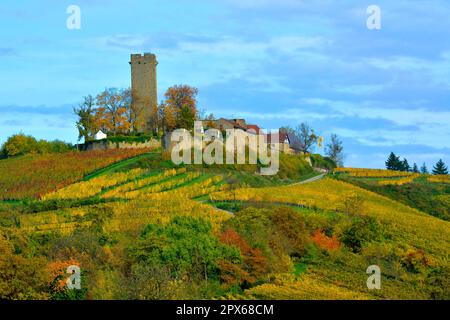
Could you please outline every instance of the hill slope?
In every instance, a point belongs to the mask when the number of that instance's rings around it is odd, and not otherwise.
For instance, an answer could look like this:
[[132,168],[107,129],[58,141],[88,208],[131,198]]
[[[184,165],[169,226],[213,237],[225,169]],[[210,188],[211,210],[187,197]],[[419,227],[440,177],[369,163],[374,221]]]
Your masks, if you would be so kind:
[[[208,298],[285,299],[449,299],[450,270],[448,255],[450,248],[450,232],[449,223],[389,198],[345,182],[327,178],[304,184],[293,184],[314,175],[301,158],[292,162],[290,168],[282,168],[283,175],[278,177],[261,177],[254,174],[254,168],[189,166],[175,168],[158,153],[120,162],[95,172],[76,182],[57,189],[43,186],[40,201],[9,203],[0,201],[0,297],[10,299],[36,298],[41,299],[199,299]],[[54,284],[65,277],[65,267],[74,263],[81,266],[84,288],[76,293]],[[382,273],[382,290],[367,290],[367,267],[374,264],[380,266]],[[37,276],[31,280],[26,276],[31,267]]]

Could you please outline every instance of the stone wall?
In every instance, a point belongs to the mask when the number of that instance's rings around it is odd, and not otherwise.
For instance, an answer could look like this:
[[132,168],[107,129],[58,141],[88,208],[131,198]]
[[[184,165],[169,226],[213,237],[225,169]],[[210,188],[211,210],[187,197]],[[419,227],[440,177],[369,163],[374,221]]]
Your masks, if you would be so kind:
[[113,142],[105,140],[95,141],[90,142],[86,144],[80,145],[80,149],[84,151],[97,150],[121,149],[131,149],[152,148],[156,148],[161,147],[161,141],[155,139],[151,139],[145,142]]

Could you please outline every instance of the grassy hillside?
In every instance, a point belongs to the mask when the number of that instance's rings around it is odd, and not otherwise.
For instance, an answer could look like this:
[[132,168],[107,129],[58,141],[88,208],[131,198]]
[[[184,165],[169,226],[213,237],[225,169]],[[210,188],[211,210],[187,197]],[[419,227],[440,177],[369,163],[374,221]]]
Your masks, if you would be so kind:
[[[450,203],[448,200],[450,196],[450,183],[448,178],[431,176],[426,175],[410,174],[406,177],[392,177],[388,178],[384,177],[362,177],[344,173],[333,175],[334,178],[351,183],[355,185],[382,195],[403,203],[411,207],[416,208],[431,215],[447,221],[450,221]],[[383,170],[380,172],[387,172],[387,170]],[[405,173],[398,172],[404,175]]]
[[[165,155],[154,152],[118,162],[90,172],[78,171],[76,182],[57,188],[43,188],[38,201],[0,201],[0,299],[209,299],[213,298],[248,299],[449,299],[450,266],[448,260],[450,229],[447,222],[394,200],[349,183],[328,178],[305,184],[293,184],[317,175],[302,157],[282,155],[280,173],[272,178],[255,175],[256,166],[174,166]],[[72,291],[64,287],[65,267],[78,264],[82,271],[82,290]],[[367,266],[377,264],[382,269],[382,289],[373,291],[366,288]],[[23,161],[22,167],[29,163],[24,156]],[[31,269],[36,277],[28,277]]]
[[[324,249],[322,253],[317,253],[314,249],[300,259],[301,263],[307,263],[310,272],[322,281],[333,284],[340,284],[343,288],[354,290],[364,295],[373,294],[382,298],[400,298],[425,299],[441,289],[426,286],[435,273],[442,273],[440,280],[448,284],[444,274],[449,276],[450,228],[449,223],[438,219],[390,199],[347,183],[327,178],[307,185],[284,186],[253,189],[241,189],[234,192],[219,192],[211,195],[212,201],[232,201],[236,199],[250,206],[258,205],[283,204],[294,208],[305,217],[305,223],[311,225],[311,230],[322,230],[326,235],[321,241],[335,237],[340,243],[339,249],[333,250]],[[364,288],[365,270],[371,264],[378,264],[383,271],[383,290],[373,293]],[[261,297],[270,298],[275,294],[271,291]],[[302,296],[297,294],[296,297],[307,298],[307,292]],[[287,287],[295,286],[295,283],[288,282]]]
[[122,150],[118,150],[79,152],[71,152],[60,154],[33,154],[0,160],[0,200],[5,200],[29,198],[38,198],[47,192],[61,188],[82,178],[88,173],[122,160],[149,151],[144,149],[136,149]]

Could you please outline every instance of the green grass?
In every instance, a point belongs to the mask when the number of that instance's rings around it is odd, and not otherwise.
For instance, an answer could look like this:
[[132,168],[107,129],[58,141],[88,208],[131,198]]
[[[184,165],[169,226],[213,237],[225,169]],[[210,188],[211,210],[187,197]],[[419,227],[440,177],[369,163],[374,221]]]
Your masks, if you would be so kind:
[[294,266],[294,274],[297,276],[302,275],[300,274],[306,273],[306,272],[308,268],[307,264],[303,263],[295,263]]

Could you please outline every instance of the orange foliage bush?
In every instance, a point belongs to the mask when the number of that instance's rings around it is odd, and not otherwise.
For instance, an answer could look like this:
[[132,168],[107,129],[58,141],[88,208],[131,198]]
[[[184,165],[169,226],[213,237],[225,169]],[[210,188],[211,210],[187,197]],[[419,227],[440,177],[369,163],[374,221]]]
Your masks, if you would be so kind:
[[336,236],[330,237],[326,236],[324,232],[321,230],[316,230],[313,234],[311,238],[312,241],[321,249],[329,251],[335,250],[339,248],[340,247],[340,243]]
[[[220,241],[225,244],[237,247],[240,251],[243,258],[244,265],[243,266],[244,270],[237,270],[235,266],[230,266],[229,263],[223,262],[221,263],[222,271],[226,271],[227,278],[223,280],[234,281],[240,281],[241,282],[246,281],[249,283],[253,283],[264,274],[267,272],[268,266],[267,260],[263,255],[260,249],[252,248],[249,245],[237,232],[231,229],[228,229],[220,235]],[[239,278],[235,276],[233,280],[231,274],[239,274]]]
[[67,268],[72,265],[80,266],[80,263],[76,260],[72,259],[70,260],[62,261],[60,260],[54,261],[48,264],[46,270],[48,274],[48,284],[50,288],[54,292],[61,292],[65,291],[66,287],[66,280],[71,275],[67,273]]

